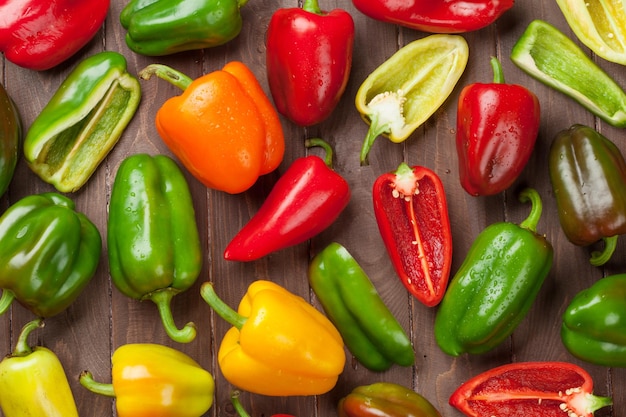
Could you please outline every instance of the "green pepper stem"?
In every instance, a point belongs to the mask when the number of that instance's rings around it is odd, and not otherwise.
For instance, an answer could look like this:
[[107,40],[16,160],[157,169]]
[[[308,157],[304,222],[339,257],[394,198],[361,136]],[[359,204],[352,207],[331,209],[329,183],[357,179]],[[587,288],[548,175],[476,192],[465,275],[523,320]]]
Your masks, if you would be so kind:
[[192,79],[183,73],[163,64],[150,64],[138,73],[139,77],[145,80],[149,80],[154,75],[155,75],[184,91],[192,83]]
[[217,314],[236,328],[241,329],[247,320],[247,318],[242,316],[225,303],[223,300],[218,297],[211,282],[204,282],[201,287],[201,296],[214,310]]
[[319,15],[323,15],[320,7],[319,6],[318,0],[305,0],[302,9],[305,11]]
[[505,82],[504,76],[501,64],[497,58],[495,57],[491,57],[490,63],[491,63],[493,74],[494,74],[493,83],[500,84],[504,84]]
[[363,166],[369,165],[368,156],[370,150],[374,142],[380,134],[386,133],[390,131],[390,124],[388,123],[379,124],[378,118],[378,114],[371,114],[371,120],[370,125],[365,139],[360,153],[360,165]]
[[321,138],[311,138],[305,140],[305,147],[309,148],[311,147],[318,146],[323,148],[325,152],[326,156],[325,155],[324,161],[327,166],[332,169],[333,154],[333,150],[331,146]]
[[243,407],[240,401],[239,400],[240,393],[237,389],[231,393],[231,401],[235,410],[238,414],[241,417],[250,417],[249,415]]
[[30,334],[34,329],[44,327],[43,319],[39,318],[26,323],[23,327],[17,341],[13,352],[11,356],[16,357],[21,357],[26,356],[32,353],[32,350],[28,343],[28,338]]
[[2,289],[2,295],[0,298],[0,315],[4,314],[8,309],[12,303],[15,297],[15,295],[13,292],[6,289]]
[[540,197],[537,191],[531,188],[526,188],[520,193],[519,197],[520,201],[524,203],[530,201],[532,205],[531,210],[527,218],[521,223],[520,222],[520,227],[524,228],[536,233],[536,228],[542,213],[542,202]]
[[248,2],[248,0],[238,0],[238,7],[241,8],[245,6]]
[[602,239],[605,245],[603,251],[593,251],[591,255],[590,262],[593,266],[601,266],[605,264],[612,256],[617,246],[618,235],[609,237],[605,237]]
[[92,374],[88,371],[82,371],[79,377],[79,381],[82,386],[86,388],[91,392],[109,397],[115,397],[115,393],[112,384],[103,383],[95,381]]
[[613,402],[612,398],[608,397],[597,396],[586,392],[585,398],[587,406],[587,412],[593,414],[595,411],[608,406],[612,406]]
[[152,293],[149,298],[156,304],[166,332],[170,338],[179,343],[188,343],[194,340],[196,336],[196,331],[195,324],[192,322],[187,323],[182,329],[178,329],[175,324],[170,306],[173,296],[179,292],[170,288],[166,288]]

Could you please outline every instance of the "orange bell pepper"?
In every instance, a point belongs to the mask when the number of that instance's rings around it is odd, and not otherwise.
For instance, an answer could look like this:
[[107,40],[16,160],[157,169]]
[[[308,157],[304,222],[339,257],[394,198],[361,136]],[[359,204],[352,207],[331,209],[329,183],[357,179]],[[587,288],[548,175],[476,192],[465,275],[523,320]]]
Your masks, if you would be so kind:
[[284,137],[278,114],[253,73],[245,64],[234,60],[219,70],[207,74],[195,80],[165,65],[153,64],[140,71],[139,76],[146,80],[155,75],[182,89],[184,93],[166,101],[156,114],[157,131],[167,146],[191,173],[207,187],[233,194],[243,192],[252,186],[259,177],[276,169],[282,161],[284,153]]

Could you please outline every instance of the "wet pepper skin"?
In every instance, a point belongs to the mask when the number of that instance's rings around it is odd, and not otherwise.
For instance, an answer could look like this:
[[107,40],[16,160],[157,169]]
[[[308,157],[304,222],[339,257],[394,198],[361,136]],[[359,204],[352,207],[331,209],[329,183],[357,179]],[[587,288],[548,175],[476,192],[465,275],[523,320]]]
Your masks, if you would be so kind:
[[0,197],[5,193],[13,177],[19,154],[19,148],[22,132],[22,125],[20,116],[18,110],[2,84],[0,84]]

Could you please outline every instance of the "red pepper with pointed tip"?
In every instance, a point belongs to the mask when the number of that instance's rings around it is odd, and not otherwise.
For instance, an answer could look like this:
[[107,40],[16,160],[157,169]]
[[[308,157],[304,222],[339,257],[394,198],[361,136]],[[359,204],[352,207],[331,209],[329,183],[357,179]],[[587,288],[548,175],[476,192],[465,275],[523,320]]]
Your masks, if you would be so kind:
[[437,305],[442,299],[448,283],[452,258],[452,240],[446,198],[442,182],[435,172],[425,167],[419,166],[410,167],[405,163],[401,163],[396,171],[384,174],[377,178],[373,187],[373,199],[375,216],[383,240],[396,272],[409,292],[425,305],[431,307]]

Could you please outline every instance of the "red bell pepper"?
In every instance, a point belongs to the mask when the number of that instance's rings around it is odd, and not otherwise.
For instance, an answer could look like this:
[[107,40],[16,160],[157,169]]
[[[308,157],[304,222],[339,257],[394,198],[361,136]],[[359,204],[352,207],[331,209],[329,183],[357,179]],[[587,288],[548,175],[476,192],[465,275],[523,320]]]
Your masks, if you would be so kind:
[[345,91],[351,69],[354,38],[354,23],[350,14],[342,9],[335,9],[329,12],[321,11],[317,0],[306,0],[302,8],[280,8],[273,14],[268,27],[266,45],[266,65],[270,91],[278,111],[295,123],[301,126],[309,126],[321,122],[331,114]]
[[452,258],[452,239],[446,199],[442,182],[435,172],[425,167],[419,166],[410,167],[405,163],[401,163],[395,172],[386,173],[378,177],[373,186],[373,200],[375,216],[383,240],[396,272],[409,292],[425,305],[430,307],[438,304],[442,299],[448,283]]
[[351,193],[348,183],[331,168],[332,150],[328,144],[320,139],[308,139],[305,146],[322,146],[326,151],[326,160],[314,155],[296,159],[284,174],[279,179],[258,211],[251,219],[237,234],[226,247],[224,254],[225,260],[244,261],[252,261],[284,248],[299,244],[317,235],[333,223],[349,202]]
[[409,2],[404,2],[396,0],[353,0],[354,6],[365,15],[377,20],[403,26],[421,31],[435,33],[460,33],[477,30],[486,27],[495,21],[506,11],[514,6],[514,0],[502,0],[498,1],[486,0],[416,0]]
[[461,91],[458,103],[456,141],[461,185],[472,196],[496,194],[510,187],[519,176],[530,158],[537,138],[540,122],[540,107],[538,98],[529,90],[519,85],[505,84],[501,66],[495,57],[491,61],[494,73],[494,82],[489,84],[477,83],[468,85]]
[[593,380],[585,370],[574,364],[563,362],[519,362],[505,365],[491,369],[470,379],[460,386],[450,397],[449,403],[469,417],[526,417],[530,416],[553,417],[592,417],[595,410],[612,404],[612,399],[593,395]]
[[40,71],[49,69],[56,66],[71,57],[90,41],[102,25],[107,15],[111,0],[85,0],[81,1],[71,0],[25,0],[15,1],[5,0],[0,2],[0,50],[8,60],[19,66],[29,69]]

